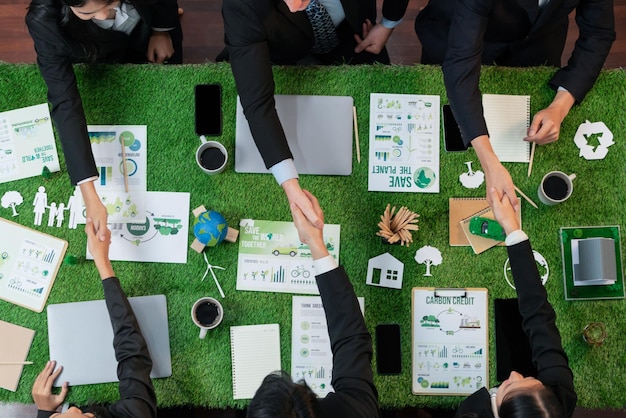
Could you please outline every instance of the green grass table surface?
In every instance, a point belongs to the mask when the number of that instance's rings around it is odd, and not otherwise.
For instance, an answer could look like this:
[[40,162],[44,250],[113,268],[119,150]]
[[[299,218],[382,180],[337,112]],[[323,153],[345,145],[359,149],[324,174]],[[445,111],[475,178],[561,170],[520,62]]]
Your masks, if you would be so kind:
[[[395,376],[374,376],[383,408],[407,406],[455,407],[463,398],[411,395],[411,287],[419,286],[489,288],[490,355],[490,385],[496,385],[493,299],[516,297],[502,275],[507,250],[498,246],[478,256],[468,247],[451,247],[448,243],[448,197],[484,197],[485,187],[464,189],[457,177],[466,170],[465,161],[474,161],[473,170],[480,168],[475,152],[446,153],[441,143],[440,173],[441,191],[437,194],[367,192],[368,165],[369,93],[440,94],[442,104],[447,102],[441,68],[424,66],[335,67],[331,68],[274,68],[277,94],[350,95],[357,109],[362,161],[359,165],[354,154],[352,176],[301,176],[301,185],[319,198],[328,223],[341,224],[341,259],[359,296],[365,296],[365,319],[371,333],[379,322],[398,322],[402,328],[402,374]],[[536,201],[536,189],[543,174],[554,169],[577,174],[572,198],[556,207],[522,205],[523,226],[536,250],[546,257],[551,272],[546,286],[574,375],[580,406],[591,408],[625,407],[626,369],[624,350],[626,300],[593,301],[565,301],[559,232],[561,226],[620,225],[626,227],[626,129],[625,124],[626,72],[622,70],[603,71],[589,96],[572,110],[563,125],[559,142],[536,148],[532,175],[527,177],[527,164],[505,163],[518,187]],[[236,91],[229,64],[172,66],[76,66],[76,73],[89,124],[148,125],[148,190],[191,192],[191,209],[202,204],[223,214],[233,228],[243,218],[291,221],[287,200],[271,175],[234,173],[234,150]],[[220,297],[212,280],[199,281],[206,267],[202,256],[189,250],[187,264],[114,262],[114,267],[128,296],[159,294],[167,295],[173,372],[171,378],[154,380],[160,407],[188,404],[218,408],[247,406],[247,401],[234,401],[232,395],[229,326],[258,323],[280,323],[282,367],[290,371],[291,294],[235,291],[238,244],[224,243],[206,250],[211,263],[228,268],[218,273],[227,298],[222,300],[225,311],[223,323],[202,341],[188,314],[194,301],[203,296]],[[199,141],[194,132],[194,86],[199,83],[221,83],[223,90],[223,134],[219,139],[231,153],[226,172],[216,176],[206,176],[193,161]],[[25,367],[16,393],[0,389],[0,402],[31,402],[30,390],[34,379],[49,358],[46,313],[36,313],[0,300],[0,319],[37,330],[28,358],[35,364]],[[546,86],[554,68],[516,69],[484,67],[480,86],[483,93],[531,95],[532,114],[550,104],[554,93]],[[0,112],[46,102],[46,87],[35,65],[0,64]],[[25,198],[14,219],[10,209],[0,208],[0,216],[33,227],[31,200],[44,181],[49,201],[66,201],[72,192],[59,143],[62,171],[47,181],[40,177],[0,184],[0,194],[17,189]],[[47,303],[90,300],[104,297],[93,263],[84,260],[76,265],[62,264]],[[377,224],[387,204],[406,206],[420,215],[419,228],[410,247],[387,246],[376,236]],[[572,140],[579,124],[587,120],[604,122],[613,131],[615,143],[604,160],[586,161]],[[405,263],[403,289],[398,290],[366,286],[367,260],[387,251]],[[72,387],[68,400],[79,405],[92,401],[109,402],[118,399],[117,383]],[[68,254],[84,257],[86,241],[84,231],[42,226],[37,229],[69,241]],[[440,248],[444,263],[432,268],[433,277],[424,277],[425,267],[414,262],[415,251],[425,244]],[[592,321],[605,321],[609,335],[603,347],[591,348],[582,340],[583,326]]]

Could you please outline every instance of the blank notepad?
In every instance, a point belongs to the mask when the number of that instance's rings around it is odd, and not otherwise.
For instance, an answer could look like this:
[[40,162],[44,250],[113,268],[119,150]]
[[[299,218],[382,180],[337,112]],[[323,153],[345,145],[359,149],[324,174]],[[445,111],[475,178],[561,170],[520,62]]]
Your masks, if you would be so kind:
[[230,326],[233,389],[233,399],[251,399],[267,374],[281,369],[279,324],[263,324],[261,325]]
[[484,94],[483,99],[484,116],[494,152],[501,162],[530,162],[530,142],[522,141],[527,135],[527,129],[530,123],[530,96],[516,95],[506,95]]
[[29,329],[0,320],[0,360],[0,387],[14,392],[16,391],[22,372],[24,365],[18,363],[25,361],[28,355],[35,332],[34,330]]

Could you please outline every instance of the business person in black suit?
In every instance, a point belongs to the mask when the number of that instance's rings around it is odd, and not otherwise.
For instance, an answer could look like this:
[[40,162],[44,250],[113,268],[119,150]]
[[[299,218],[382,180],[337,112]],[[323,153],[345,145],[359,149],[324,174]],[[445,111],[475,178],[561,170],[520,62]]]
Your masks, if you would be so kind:
[[178,16],[177,0],[31,0],[26,17],[26,23],[34,44],[37,55],[37,63],[48,89],[48,100],[51,105],[51,115],[56,127],[65,157],[71,183],[79,186],[86,205],[87,215],[92,218],[98,235],[104,239],[107,229],[107,213],[97,194],[93,183],[98,175],[87,132],[87,124],[72,65],[76,63],[145,63],[182,62],[182,32]]
[[422,63],[443,64],[444,77],[448,98],[466,144],[474,147],[486,174],[487,187],[493,186],[508,196],[514,206],[518,205],[511,177],[496,157],[491,147],[483,114],[481,93],[478,87],[481,64],[518,67],[548,65],[561,68],[561,57],[566,39],[570,13],[576,10],[576,20],[580,33],[576,45],[566,66],[559,69],[548,83],[557,93],[549,106],[535,114],[524,140],[542,144],[557,141],[561,124],[574,103],[582,101],[595,82],[615,38],[613,0],[438,0],[430,2],[416,17],[415,29],[423,48]]
[[480,418],[505,418],[518,417],[541,418],[571,418],[577,401],[573,380],[573,374],[568,364],[568,359],[563,349],[559,332],[555,322],[556,314],[547,299],[547,293],[541,281],[528,236],[520,228],[517,217],[508,198],[501,195],[493,186],[488,192],[491,196],[494,215],[506,233],[506,244],[518,300],[519,310],[522,317],[522,327],[529,340],[532,360],[538,372],[536,377],[524,376],[515,371],[498,387],[488,391],[483,387],[464,400],[456,411],[455,418],[471,417]]
[[[300,418],[327,417],[356,418],[379,417],[378,394],[373,382],[373,372],[370,364],[372,355],[372,341],[364,320],[354,291],[345,271],[328,252],[323,237],[322,230],[314,226],[304,215],[296,205],[292,204],[293,217],[301,241],[309,246],[314,263],[316,280],[324,308],[333,357],[332,384],[334,391],[322,399],[318,399],[313,391],[304,382],[294,383],[286,372],[274,373],[267,376],[255,394],[248,408],[247,418]],[[307,191],[303,192],[319,218],[323,220],[323,213],[316,198]]]
[[295,203],[315,225],[321,228],[322,224],[299,185],[298,176],[286,138],[275,109],[272,64],[283,64],[288,65],[305,63],[328,64],[360,64],[377,62],[390,63],[385,47],[385,43],[403,16],[409,0],[385,0],[383,7],[383,20],[376,24],[376,0],[321,0],[330,16],[336,37],[335,47],[329,50],[320,50],[307,10],[310,0],[224,0],[222,10],[225,27],[225,50],[217,59],[229,59],[244,112],[250,126],[251,132],[265,164],[285,191],[290,203]]

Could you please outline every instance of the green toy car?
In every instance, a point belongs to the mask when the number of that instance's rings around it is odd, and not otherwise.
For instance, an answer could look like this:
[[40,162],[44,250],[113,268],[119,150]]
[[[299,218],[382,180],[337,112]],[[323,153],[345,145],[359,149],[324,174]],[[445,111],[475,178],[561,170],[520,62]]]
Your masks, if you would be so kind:
[[503,229],[496,220],[491,219],[482,217],[473,217],[470,221],[469,226],[469,230],[472,234],[492,239],[499,241],[505,241],[506,235]]

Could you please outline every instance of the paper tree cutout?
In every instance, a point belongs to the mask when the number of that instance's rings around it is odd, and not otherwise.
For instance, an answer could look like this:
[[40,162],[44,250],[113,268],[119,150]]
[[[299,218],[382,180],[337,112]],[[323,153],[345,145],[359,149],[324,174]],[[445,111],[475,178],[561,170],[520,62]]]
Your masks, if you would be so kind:
[[485,176],[483,172],[479,170],[475,171],[472,170],[472,160],[465,163],[468,168],[468,172],[462,173],[459,177],[460,181],[464,187],[474,189],[479,187],[484,181]]
[[437,248],[429,246],[424,246],[416,251],[415,257],[415,261],[419,264],[426,264],[426,273],[422,276],[433,276],[430,272],[430,267],[440,265],[442,262],[442,254]]
[[23,198],[21,194],[17,191],[7,191],[2,197],[0,203],[3,208],[11,208],[13,212],[13,217],[20,215],[18,214],[15,207],[23,203]]
[[[549,275],[549,267],[547,261],[544,256],[537,251],[533,250],[533,255],[539,271],[541,280],[544,286],[548,279]],[[513,283],[513,279],[508,277],[511,271],[509,258],[507,258],[504,265],[504,277],[508,284],[511,288],[516,289]]]
[[376,235],[383,237],[388,243],[393,244],[400,242],[400,244],[408,246],[413,241],[411,233],[412,230],[417,231],[419,228],[417,224],[419,215],[409,210],[406,207],[402,206],[394,216],[394,213],[396,209],[395,205],[390,211],[390,204],[388,204],[383,215],[381,215],[381,221],[377,224],[380,229],[376,234]]
[[614,144],[612,132],[608,128],[603,122],[590,122],[587,120],[579,126],[574,137],[574,142],[580,150],[579,156],[581,156],[588,160],[597,160],[605,158],[608,152],[608,147]]
[[404,264],[387,252],[378,256],[374,257],[369,260],[367,273],[366,284],[374,286],[393,288],[398,289],[402,289],[402,283]]

